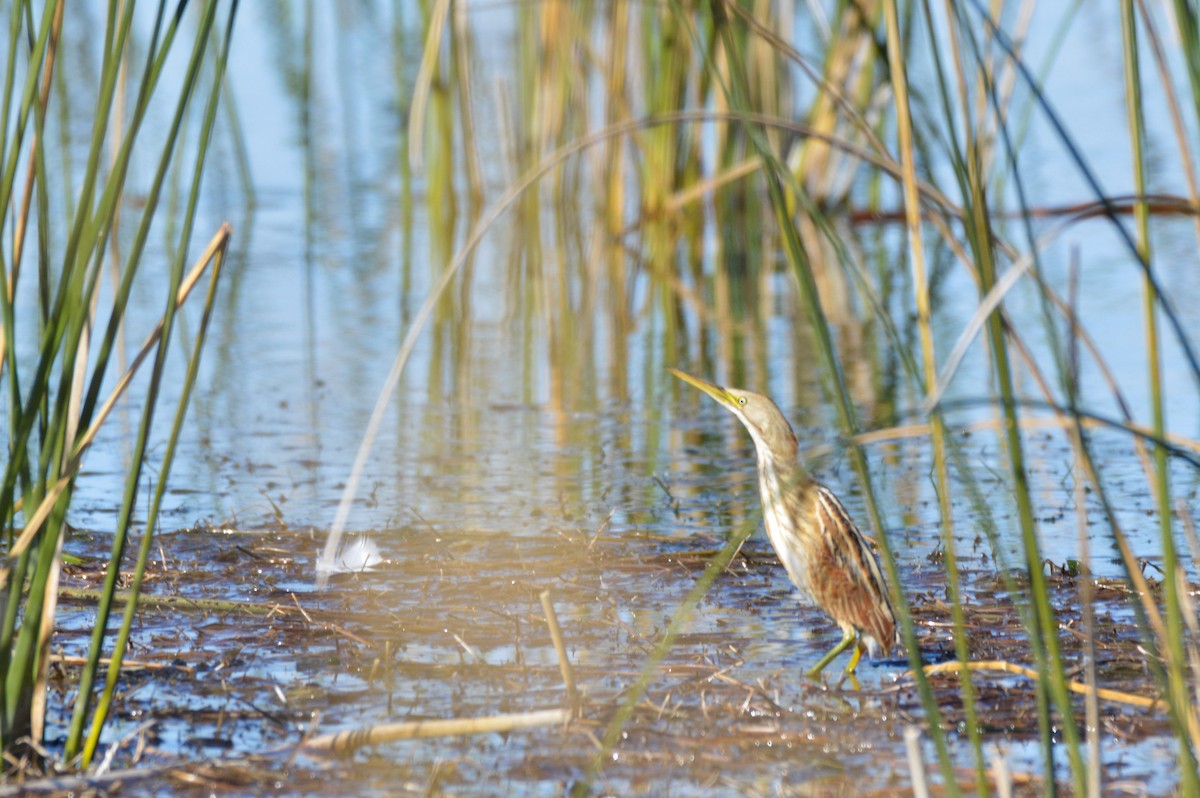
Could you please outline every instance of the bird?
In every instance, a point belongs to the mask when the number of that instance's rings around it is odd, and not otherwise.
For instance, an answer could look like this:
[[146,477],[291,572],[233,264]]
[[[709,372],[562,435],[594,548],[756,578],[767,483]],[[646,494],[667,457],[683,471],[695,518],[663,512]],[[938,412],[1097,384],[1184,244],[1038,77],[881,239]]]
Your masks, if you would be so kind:
[[864,651],[874,658],[880,651],[886,656],[899,642],[896,620],[887,585],[868,543],[835,493],[811,477],[799,461],[797,439],[785,416],[768,396],[745,390],[723,387],[673,368],[668,372],[706,394],[735,415],[751,435],[756,449],[759,487],[765,529],[771,544],[803,601],[818,606],[828,614],[843,632],[842,640],[806,672],[815,680],[826,666],[851,646],[855,648],[845,672],[853,675]]

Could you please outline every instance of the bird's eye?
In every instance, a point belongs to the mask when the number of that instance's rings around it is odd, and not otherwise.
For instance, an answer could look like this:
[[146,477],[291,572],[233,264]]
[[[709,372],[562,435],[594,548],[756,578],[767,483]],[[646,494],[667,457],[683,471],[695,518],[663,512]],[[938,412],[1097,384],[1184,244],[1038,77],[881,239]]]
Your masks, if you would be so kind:
[[741,406],[745,406],[747,402],[747,401],[746,397],[739,397],[738,400],[738,404]]

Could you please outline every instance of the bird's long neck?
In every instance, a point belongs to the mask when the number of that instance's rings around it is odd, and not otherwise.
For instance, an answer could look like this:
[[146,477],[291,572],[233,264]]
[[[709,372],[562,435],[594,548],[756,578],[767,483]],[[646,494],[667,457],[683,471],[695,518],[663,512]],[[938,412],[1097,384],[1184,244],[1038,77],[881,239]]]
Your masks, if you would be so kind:
[[813,481],[798,459],[798,444],[789,427],[787,436],[781,436],[772,444],[764,440],[752,430],[751,434],[755,442],[760,485],[765,486],[771,485],[774,491],[790,491]]
[[771,428],[760,432],[753,424],[742,418],[743,424],[750,433],[755,445],[760,472],[765,465],[780,470],[786,470],[798,466],[798,443],[794,433],[789,424],[780,415]]
[[807,523],[810,491],[817,485],[797,460],[794,444],[789,451],[778,451],[772,447],[757,445],[758,479],[764,526],[769,540],[796,585],[807,585],[809,565],[807,559],[797,547],[797,541],[808,540],[812,524]]

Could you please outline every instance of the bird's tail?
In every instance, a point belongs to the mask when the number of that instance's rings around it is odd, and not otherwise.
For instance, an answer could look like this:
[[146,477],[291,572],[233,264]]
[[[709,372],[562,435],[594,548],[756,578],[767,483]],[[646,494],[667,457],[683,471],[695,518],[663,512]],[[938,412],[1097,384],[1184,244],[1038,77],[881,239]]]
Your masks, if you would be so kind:
[[895,648],[899,646],[901,642],[898,626],[888,606],[885,611],[877,612],[869,627],[862,629],[861,638],[867,649],[868,654],[874,658],[881,653],[886,657]]

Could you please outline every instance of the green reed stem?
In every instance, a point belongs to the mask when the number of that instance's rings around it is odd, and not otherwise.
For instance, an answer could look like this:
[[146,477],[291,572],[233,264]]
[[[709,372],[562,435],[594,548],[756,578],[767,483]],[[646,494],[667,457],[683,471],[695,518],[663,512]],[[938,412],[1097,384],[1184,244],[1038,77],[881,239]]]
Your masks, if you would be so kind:
[[[17,71],[17,59],[21,50],[17,47],[22,29],[21,19],[22,3],[13,2],[10,7],[9,34],[6,65],[5,63],[3,99],[0,103],[0,108],[3,112],[3,119],[10,119]],[[8,144],[8,125],[0,125],[0,155],[6,151]],[[31,64],[40,64],[42,59],[35,49],[29,60]],[[3,183],[8,183],[11,192],[11,183],[15,176],[13,172],[7,170]]]
[[[904,202],[921,350],[925,388],[928,396],[936,389],[938,379],[931,320],[929,287],[926,279],[924,249],[921,228],[921,207],[913,152],[912,131],[904,46],[900,36],[899,15],[895,0],[887,0],[884,5],[890,76],[893,91],[899,149],[903,171]],[[966,664],[970,659],[964,605],[959,578],[945,441],[946,431],[942,411],[935,407],[930,417],[948,596],[951,608],[956,655],[964,666],[961,671],[962,698],[968,733],[975,759],[976,788],[980,795],[988,795],[988,779],[972,678]]]
[[[9,400],[9,449],[10,453],[0,488],[0,517],[10,531],[13,525],[12,514],[18,478],[22,483],[22,493],[28,494],[30,489],[30,463],[26,458],[15,453],[23,452],[34,422],[34,411],[41,405],[42,397],[37,391],[38,380],[35,374],[33,393],[27,404],[22,401],[15,342],[15,314],[12,303],[18,265],[12,264],[11,278],[8,268],[4,269],[5,281],[0,287],[0,312],[3,316],[7,372],[10,385]],[[7,123],[0,123],[9,148],[4,157],[4,168],[0,173],[0,215],[8,218],[17,172],[16,167],[24,139],[24,131],[32,106],[37,101],[36,84],[46,55],[55,5],[51,2],[45,9],[29,62],[14,134],[9,141]],[[23,46],[20,42],[21,24],[18,3],[14,3],[14,10],[9,69]],[[12,628],[6,625],[0,632],[0,679],[6,680],[8,661],[3,655],[12,636]],[[6,83],[4,119],[10,119],[11,90]],[[37,371],[44,379],[51,367],[51,361],[43,360]],[[7,716],[3,706],[5,694],[0,691],[0,718]],[[5,728],[0,725],[0,740],[5,738]],[[8,84],[14,79],[10,71]],[[0,267],[4,263],[0,253]]]
[[[173,44],[180,20],[177,16],[168,24],[159,43],[159,28],[163,22],[161,15],[156,26],[138,94],[125,136],[112,167],[113,180],[105,187],[100,204],[104,220],[111,221],[120,198],[136,138],[145,119],[150,100]],[[80,411],[83,425],[90,422],[103,388],[104,377],[114,347],[117,343],[124,315],[149,235],[153,214],[143,213],[115,290],[112,309],[98,351],[91,381]],[[146,207],[157,207],[170,157],[161,160],[147,196]],[[175,149],[183,117],[178,107],[171,129],[170,150]],[[98,224],[99,230],[108,231],[111,223]],[[97,268],[91,278],[93,282],[100,277]]]
[[[8,560],[12,570],[0,575],[0,594],[5,602],[0,639],[0,746],[7,746],[15,739],[33,730],[32,706],[34,690],[38,680],[39,629],[40,603],[46,595],[30,594],[33,611],[21,599],[31,558],[28,549],[15,562]],[[5,487],[0,493],[0,519],[8,539],[12,540],[15,527],[16,484],[20,480],[22,493],[28,501],[40,499],[23,443],[33,426],[32,418],[25,424],[16,355],[14,298],[18,266],[15,262],[0,277],[0,293],[4,326],[5,353],[10,391],[8,462],[4,472]],[[53,2],[45,8],[40,29],[30,56],[15,133],[11,141],[4,139],[11,147],[0,184],[0,218],[8,218],[16,173],[15,164],[23,143],[25,128],[30,112],[41,99],[35,88],[45,63],[52,24],[57,9]],[[22,28],[19,11],[14,7],[12,47],[25,49],[19,41]],[[29,634],[17,637],[15,629],[21,611],[31,620],[22,629],[29,628]],[[44,587],[50,564],[34,572]],[[28,31],[33,29],[32,8],[27,5],[20,5],[27,13]],[[11,102],[11,89],[5,88],[6,115]],[[5,121],[0,127],[7,135],[8,125]],[[10,64],[14,63],[16,54],[10,51]],[[33,408],[40,408],[40,402],[30,403]]]
[[1185,60],[1197,119],[1200,119],[1200,10],[1194,0],[1174,0],[1172,7],[1174,11],[1175,23],[1181,42],[1182,54]]
[[[79,686],[64,752],[64,757],[71,760],[80,749],[84,727],[91,708],[92,691],[112,607],[111,594],[115,593],[135,508],[141,474],[153,421],[176,313],[178,291],[183,279],[183,259],[186,254],[186,239],[171,266],[162,330],[153,363],[142,416],[133,450],[133,461],[128,469],[122,503],[116,526],[109,563],[86,663],[81,672]],[[148,195],[141,230],[147,232],[166,175],[170,167],[174,150],[195,84],[199,77],[217,5],[214,0],[204,8],[172,122],[152,188]],[[141,251],[135,245],[124,280],[129,280]],[[185,236],[190,234],[190,221],[185,221]],[[188,210],[194,215],[194,203]],[[161,478],[166,479],[165,469]]]
[[1146,263],[1139,257],[1136,243],[1119,216],[1111,200],[1103,190],[1097,178],[1024,62],[1017,56],[1012,42],[977,0],[967,0],[966,5],[974,9],[997,46],[1008,55],[1012,63],[1027,86],[1057,139],[1068,152],[1070,159],[1100,205],[1106,217],[1112,221],[1114,231],[1135,258],[1144,278],[1151,283],[1158,306],[1175,334],[1176,343],[1180,348],[1192,377],[1200,387],[1200,359],[1168,293],[1163,291]]
[[[1134,204],[1138,257],[1145,266],[1143,285],[1147,367],[1153,432],[1161,438],[1165,430],[1160,342],[1157,317],[1159,298],[1151,273],[1152,265],[1149,224],[1149,208],[1145,200],[1146,184],[1144,153],[1145,132],[1136,25],[1132,0],[1122,0],[1121,11],[1126,108],[1130,129],[1136,199]],[[1173,715],[1184,716],[1193,711],[1188,690],[1183,639],[1184,629],[1180,593],[1178,557],[1172,530],[1172,514],[1167,452],[1156,445],[1153,450],[1155,478],[1154,487],[1160,525],[1165,592],[1166,639],[1160,642],[1165,647],[1168,696]],[[1192,738],[1178,726],[1179,766],[1183,795],[1194,796],[1200,794],[1200,786]]]
[[[195,343],[176,408],[175,418],[159,470],[159,477],[149,510],[123,616],[106,675],[105,683],[92,717],[91,728],[83,746],[81,765],[86,768],[94,756],[112,701],[137,607],[137,602],[149,556],[158,514],[196,378],[210,320],[215,303],[215,295],[228,244],[228,231],[226,227],[223,241],[213,257],[208,291]],[[182,274],[196,214],[206,157],[211,140],[228,56],[236,8],[235,4],[227,20],[224,44],[221,48],[201,130],[188,203],[172,274]],[[164,317],[164,327],[159,351],[165,354],[177,299],[171,294]],[[99,607],[111,606],[112,596],[106,586]],[[164,165],[171,159],[168,151],[163,158]],[[198,58],[194,63],[198,74],[200,63]],[[198,34],[197,45],[205,40]],[[209,9],[215,14],[215,2]],[[197,56],[203,52],[197,47]]]
[[[1076,792],[1084,792],[1087,776],[1078,745],[1078,731],[1075,725],[1057,633],[1057,623],[1045,581],[1024,458],[1008,351],[1008,334],[998,307],[988,313],[985,325],[996,378],[1004,428],[1002,435],[1008,455],[1008,464],[1014,487],[1022,543],[1030,585],[1031,613],[1021,615],[1029,631],[1031,648],[1038,670],[1046,676],[1037,686],[1039,727],[1049,793],[1055,792],[1055,742],[1049,701],[1052,697],[1059,711]],[[955,156],[956,173],[967,209],[966,232],[978,271],[981,300],[991,291],[997,280],[996,254],[985,185],[987,171],[977,134],[968,121],[964,128],[964,154]],[[1008,146],[1009,139],[991,75],[981,61],[978,73],[979,88],[993,104],[1002,142]],[[961,56],[956,45],[954,49],[959,67],[959,100],[965,120],[972,119]],[[978,57],[980,49],[970,28],[961,24],[955,9],[946,4],[951,37],[960,26]],[[1050,334],[1052,350],[1057,354],[1056,338]],[[1027,225],[1031,246],[1036,245]],[[1019,178],[1013,162],[1013,175]]]
[[[184,381],[167,445],[160,468],[160,474],[151,503],[130,585],[127,591],[122,620],[114,645],[103,688],[91,717],[91,726],[82,748],[80,766],[87,767],[93,759],[113,701],[139,600],[140,592],[151,549],[159,509],[168,484],[168,477],[195,383],[208,327],[215,304],[215,296],[228,244],[228,228],[222,230],[225,239],[212,262],[208,293],[205,301],[195,344]],[[100,596],[100,603],[117,601],[116,592],[110,593],[105,589]]]
[[[988,171],[985,164],[977,164],[973,170],[968,165],[968,156],[963,150],[974,153],[980,134],[975,125],[983,126],[986,122],[973,113],[965,57],[958,30],[962,28],[976,64],[976,87],[992,101],[993,111],[998,119],[1005,118],[994,90],[990,70],[984,66],[979,44],[970,29],[965,27],[955,5],[947,0],[945,4],[946,30],[954,63],[957,102],[964,120],[962,138],[965,144],[960,146],[951,97],[938,49],[934,51],[934,63],[937,70],[945,124],[953,134],[947,138],[951,162],[963,197],[971,197],[972,174],[983,175]],[[1039,683],[1037,690],[1040,735],[1048,773],[1053,771],[1053,732],[1045,687]],[[1034,610],[1027,601],[1016,601],[1022,623],[1031,639],[1036,640],[1038,623]],[[985,526],[994,556],[999,560],[1004,552],[988,512],[989,521]],[[1000,572],[1011,595],[1024,596],[1026,592],[1018,587],[1006,568]],[[1026,207],[1015,160],[1011,165],[1021,207]],[[990,227],[969,240],[972,248],[979,239],[995,242]],[[1006,124],[998,124],[1000,138],[1006,145],[1011,142]],[[959,474],[973,486],[974,482],[969,469],[960,463]],[[930,12],[926,3],[926,23],[931,35],[935,29]],[[1033,257],[1036,264],[1036,243],[1031,234],[1029,238]],[[971,487],[968,492],[977,497],[977,488]],[[1052,778],[1048,789],[1055,789]],[[985,306],[982,302],[977,317]]]
[[[1003,423],[1002,437],[1008,457],[1009,472],[1012,478],[1032,608],[1029,631],[1032,651],[1039,672],[1047,676],[1037,687],[1039,724],[1049,792],[1055,792],[1054,766],[1055,744],[1048,698],[1053,697],[1061,715],[1072,772],[1079,793],[1087,775],[1079,751],[1078,731],[1074,721],[1057,634],[1057,624],[1044,574],[1024,456],[1005,329],[999,311],[989,313],[985,327],[993,364]],[[981,298],[991,290],[997,279],[994,246],[985,187],[986,173],[977,141],[968,125],[966,149],[959,176],[967,209],[966,224],[967,234],[979,273]]]

